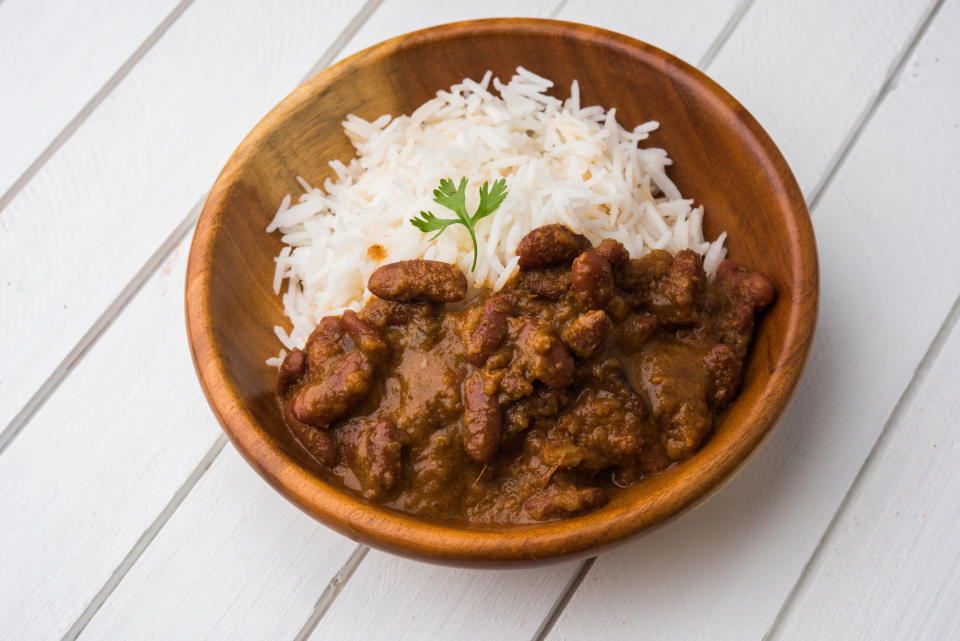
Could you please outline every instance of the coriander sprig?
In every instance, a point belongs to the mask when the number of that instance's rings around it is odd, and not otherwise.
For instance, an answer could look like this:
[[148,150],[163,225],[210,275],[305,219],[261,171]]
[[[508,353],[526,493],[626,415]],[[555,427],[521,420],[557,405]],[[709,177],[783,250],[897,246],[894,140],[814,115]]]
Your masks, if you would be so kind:
[[502,179],[496,180],[490,188],[486,181],[479,189],[480,202],[476,211],[472,216],[468,214],[465,199],[466,195],[467,177],[462,177],[458,187],[454,187],[453,181],[449,179],[442,179],[438,188],[433,191],[435,202],[456,213],[457,219],[439,219],[431,211],[420,211],[420,218],[414,217],[409,222],[423,232],[438,231],[430,240],[436,239],[449,225],[461,224],[466,227],[472,240],[474,254],[471,272],[476,269],[478,250],[475,228],[477,222],[493,213],[501,204],[507,196],[506,180]]

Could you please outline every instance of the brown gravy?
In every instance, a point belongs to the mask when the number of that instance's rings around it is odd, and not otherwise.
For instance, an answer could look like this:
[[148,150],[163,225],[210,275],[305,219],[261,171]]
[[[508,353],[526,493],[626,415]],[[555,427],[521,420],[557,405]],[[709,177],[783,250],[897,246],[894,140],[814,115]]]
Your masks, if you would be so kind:
[[531,231],[518,248],[521,270],[499,293],[480,296],[464,309],[450,312],[444,305],[464,298],[467,281],[455,266],[427,261],[405,261],[380,267],[367,284],[377,296],[360,311],[321,320],[304,348],[287,355],[278,376],[278,398],[290,430],[337,481],[371,501],[429,518],[484,523],[518,523],[562,518],[604,505],[611,494],[694,454],[711,432],[714,420],[737,395],[757,313],[772,302],[775,293],[768,279],[729,260],[722,263],[713,282],[708,283],[698,255],[688,250],[673,256],[659,250],[632,260],[620,243],[607,239],[593,249],[586,239],[556,224]]

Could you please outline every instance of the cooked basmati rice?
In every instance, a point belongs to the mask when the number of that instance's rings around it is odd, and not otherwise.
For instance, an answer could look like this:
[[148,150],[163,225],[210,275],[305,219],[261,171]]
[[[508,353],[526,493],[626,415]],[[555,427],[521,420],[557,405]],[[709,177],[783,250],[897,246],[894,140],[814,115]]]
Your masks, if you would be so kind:
[[[371,297],[364,284],[380,263],[422,258],[459,264],[470,284],[469,298],[483,288],[500,289],[518,269],[515,250],[521,238],[533,228],[559,222],[595,242],[607,236],[621,241],[634,258],[658,248],[674,253],[689,248],[701,254],[709,279],[725,256],[724,233],[711,243],[704,240],[702,229],[703,209],[682,196],[665,171],[672,162],[663,149],[638,146],[659,124],[653,120],[626,131],[616,120],[616,110],[581,106],[578,83],[572,82],[569,99],[562,101],[546,93],[554,83],[521,67],[506,85],[488,71],[479,82],[467,78],[422,105],[409,116],[384,115],[371,122],[349,114],[342,125],[358,154],[349,164],[330,162],[335,175],[318,188],[297,177],[304,190],[295,203],[286,195],[267,231],[280,231],[285,245],[275,260],[274,291],[279,295],[284,281],[288,284],[282,300],[293,330],[274,329],[285,348],[301,347],[321,317],[360,307]],[[468,177],[467,206],[473,212],[481,184],[506,177],[509,194],[497,211],[476,225],[479,253],[476,270],[471,273],[472,247],[467,229],[459,225],[448,227],[435,241],[408,222],[420,211],[429,209],[442,218],[453,215],[432,201],[432,192],[442,178]],[[267,362],[278,366],[283,355]]]

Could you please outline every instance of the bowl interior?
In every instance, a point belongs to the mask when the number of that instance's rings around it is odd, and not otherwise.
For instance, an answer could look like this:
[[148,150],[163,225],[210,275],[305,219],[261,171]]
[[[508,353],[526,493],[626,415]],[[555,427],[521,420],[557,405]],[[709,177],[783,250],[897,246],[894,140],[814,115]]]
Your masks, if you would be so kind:
[[[587,552],[657,523],[700,500],[741,465],[767,435],[784,408],[806,358],[816,313],[817,275],[813,237],[803,199],[781,155],[752,117],[720,88],[691,67],[654,48],[619,35],[579,25],[541,20],[491,20],[448,25],[394,39],[361,53],[313,77],[277,106],[240,145],[215,184],[202,214],[192,248],[187,291],[188,327],[198,373],[215,413],[241,452],[276,488],[307,511],[345,534],[399,553],[452,563],[529,561]],[[487,69],[504,80],[510,77],[518,64],[555,81],[554,96],[567,98],[571,81],[579,79],[582,103],[616,107],[618,120],[628,128],[651,119],[662,124],[645,145],[664,147],[675,162],[670,174],[684,195],[705,206],[707,236],[712,239],[725,229],[730,257],[771,277],[779,298],[760,320],[741,392],[700,453],[664,473],[618,494],[608,506],[584,516],[543,525],[484,528],[431,523],[378,508],[323,482],[322,468],[293,440],[283,423],[272,395],[276,371],[263,363],[280,348],[272,326],[290,327],[272,290],[273,258],[282,246],[277,235],[264,231],[284,195],[300,193],[298,174],[316,186],[332,174],[328,164],[333,158],[346,162],[354,153],[339,123],[350,112],[371,120],[383,114],[407,114],[440,90],[467,77],[479,79]]]

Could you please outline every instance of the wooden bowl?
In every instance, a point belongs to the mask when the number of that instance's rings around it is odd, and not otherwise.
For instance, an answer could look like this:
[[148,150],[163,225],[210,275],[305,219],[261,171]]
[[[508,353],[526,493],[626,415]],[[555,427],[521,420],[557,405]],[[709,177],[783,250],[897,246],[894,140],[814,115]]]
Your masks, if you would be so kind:
[[[187,273],[186,311],[189,339],[200,382],[224,430],[248,462],[283,495],[315,518],[350,538],[402,555],[454,565],[519,565],[593,554],[599,549],[646,530],[696,504],[732,477],[770,434],[794,390],[810,348],[817,310],[818,270],[814,238],[803,196],[778,149],[750,114],[721,87],[689,65],[656,48],[615,33],[572,23],[531,19],[494,19],[447,24],[395,38],[356,54],[309,79],[275,107],[241,143],[214,184],[197,225]],[[583,103],[616,107],[618,120],[628,128],[654,118],[662,125],[646,144],[665,148],[676,163],[670,173],[683,194],[706,206],[706,236],[727,230],[730,256],[771,277],[779,296],[759,322],[741,394],[719,422],[705,446],[693,457],[614,496],[607,506],[579,517],[533,525],[480,527],[428,521],[372,504],[325,481],[319,466],[288,433],[273,398],[275,371],[263,363],[280,349],[272,329],[277,324],[289,327],[272,287],[273,258],[282,246],[277,234],[264,233],[284,194],[301,192],[296,175],[318,185],[331,173],[327,161],[352,158],[353,150],[339,124],[349,112],[371,120],[385,113],[404,114],[464,77],[479,79],[487,69],[507,80],[518,64],[555,81],[555,94],[565,99],[572,80],[579,78]]]

